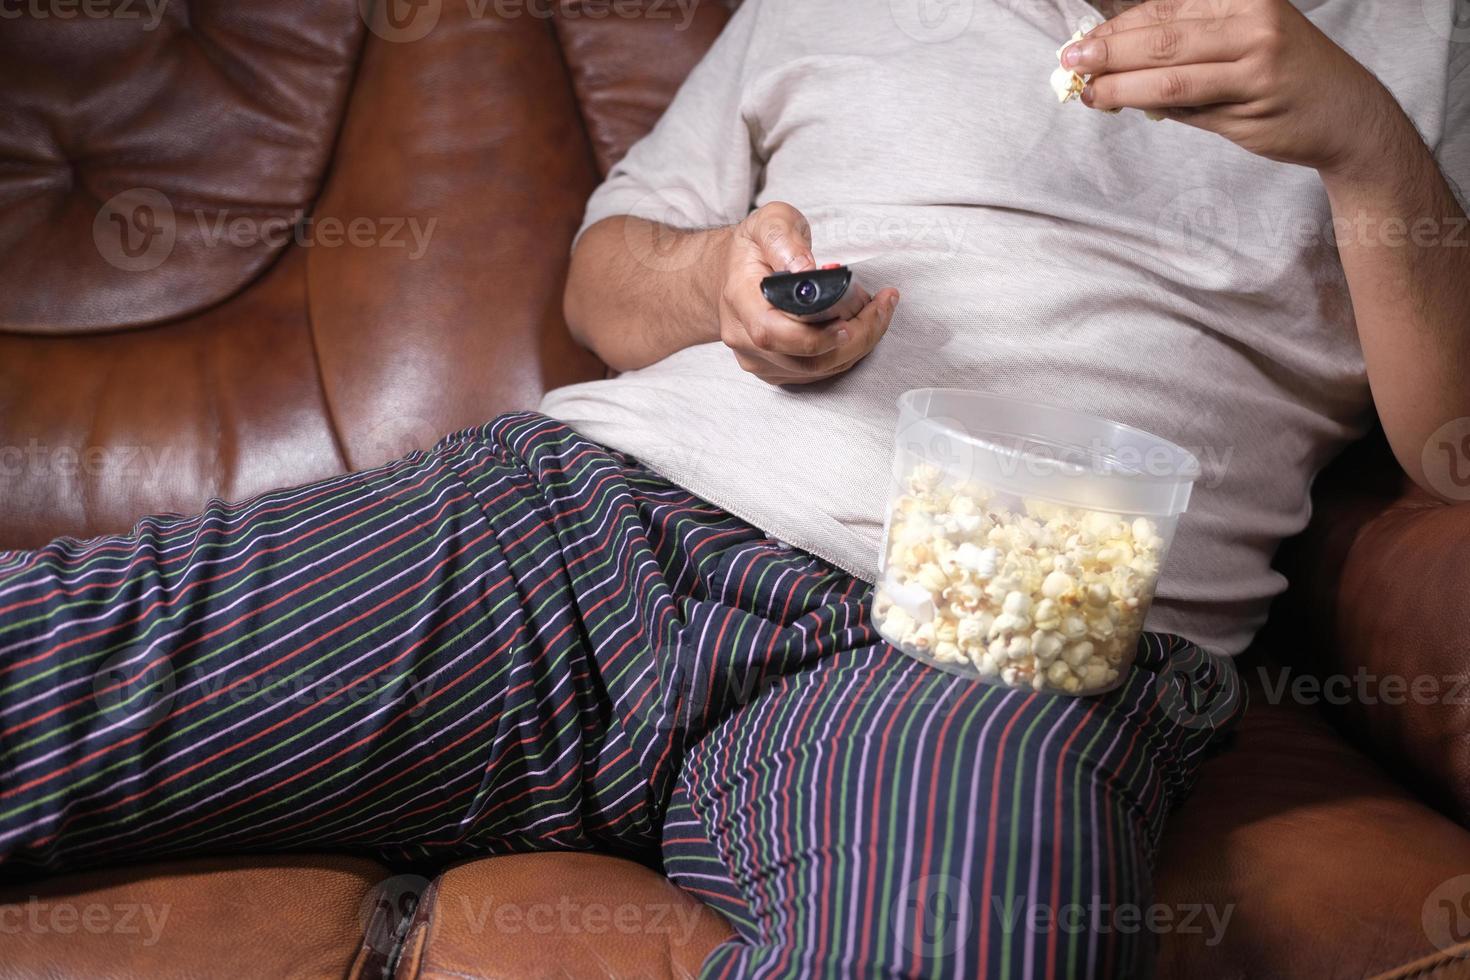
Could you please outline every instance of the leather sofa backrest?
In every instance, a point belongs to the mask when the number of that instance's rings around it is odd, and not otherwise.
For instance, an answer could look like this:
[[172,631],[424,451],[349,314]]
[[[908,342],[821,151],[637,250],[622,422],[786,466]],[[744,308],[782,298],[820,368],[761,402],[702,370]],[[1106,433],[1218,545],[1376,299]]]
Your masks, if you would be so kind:
[[[60,334],[134,327],[186,315],[221,302],[257,278],[287,243],[289,231],[318,195],[365,32],[353,0],[242,2],[238,0],[198,0],[149,6],[140,2],[118,6],[111,17],[85,16],[84,8],[34,7],[46,16],[10,15],[0,22],[0,203],[0,330]],[[231,237],[234,221],[252,229],[280,229],[281,233]]]
[[88,535],[122,530],[146,513],[198,511],[211,496],[232,499],[381,462],[510,409],[531,407],[549,387],[599,376],[604,367],[569,339],[560,313],[567,254],[587,196],[611,163],[656,120],[679,83],[729,17],[726,4],[706,0],[691,11],[669,0],[527,0],[523,3],[457,0],[322,0],[307,4],[254,0],[153,4],[138,0],[103,18],[79,3],[72,18],[22,13],[0,23],[0,546],[32,547],[59,534]]

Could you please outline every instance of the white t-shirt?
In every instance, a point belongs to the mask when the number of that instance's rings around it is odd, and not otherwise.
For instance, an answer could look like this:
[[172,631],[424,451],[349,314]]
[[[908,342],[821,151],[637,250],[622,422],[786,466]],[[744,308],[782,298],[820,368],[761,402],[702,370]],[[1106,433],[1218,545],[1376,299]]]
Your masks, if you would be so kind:
[[[811,219],[817,261],[858,263],[872,287],[896,286],[903,297],[889,333],[867,359],[837,379],[807,386],[773,387],[742,371],[722,344],[693,346],[643,370],[551,392],[540,408],[774,535],[870,581],[876,573],[899,393],[922,386],[973,388],[1071,407],[1142,427],[1195,451],[1204,469],[1163,571],[1148,625],[1226,653],[1243,650],[1286,583],[1269,565],[1279,542],[1306,526],[1313,475],[1372,421],[1369,389],[1323,186],[1314,171],[1261,159],[1212,134],[1131,111],[1114,116],[1056,101],[1047,83],[1059,44],[1093,8],[1080,0],[978,0],[945,5],[906,0],[747,0],[651,134],[634,146],[590,200],[584,225],[625,213],[687,228],[731,224],[767,201],[790,201]],[[1470,26],[1455,23],[1453,0],[1298,2],[1315,23],[1380,77],[1407,110],[1453,180],[1470,185]]]

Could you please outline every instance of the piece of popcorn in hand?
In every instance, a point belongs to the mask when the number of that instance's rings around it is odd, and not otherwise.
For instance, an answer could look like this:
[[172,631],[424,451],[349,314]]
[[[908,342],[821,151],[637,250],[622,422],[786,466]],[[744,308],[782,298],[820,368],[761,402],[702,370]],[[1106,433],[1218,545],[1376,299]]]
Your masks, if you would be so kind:
[[[1073,34],[1056,52],[1058,67],[1053,70],[1049,78],[1049,85],[1059,104],[1079,100],[1086,85],[1091,79],[1091,75],[1080,74],[1062,65],[1061,56],[1067,47],[1080,40],[1099,24],[1093,17],[1084,17],[1078,23],[1078,28]],[[1159,121],[1168,117],[1160,110],[1146,109],[1143,114],[1152,121]],[[1116,108],[1103,110],[1109,114],[1117,114],[1122,110]]]
[[[1060,65],[1052,73],[1048,82],[1059,103],[1064,103],[1079,99],[1087,81],[1082,76]],[[1058,54],[1060,56],[1060,48]]]

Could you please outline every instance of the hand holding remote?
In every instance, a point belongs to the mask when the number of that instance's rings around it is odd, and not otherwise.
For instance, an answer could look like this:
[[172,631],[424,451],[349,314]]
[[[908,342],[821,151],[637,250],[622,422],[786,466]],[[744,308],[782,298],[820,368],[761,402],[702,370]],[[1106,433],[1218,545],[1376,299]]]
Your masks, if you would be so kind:
[[849,318],[818,324],[806,323],[773,307],[762,293],[762,280],[777,273],[814,270],[809,225],[798,209],[780,202],[764,205],[732,229],[727,245],[719,304],[720,339],[732,349],[741,368],[773,384],[799,384],[824,379],[847,371],[876,345],[888,328],[899,297],[896,289],[882,289]]
[[774,274],[762,280],[762,294],[771,305],[803,322],[820,324],[836,319],[848,319],[858,314],[872,299],[852,270],[839,264],[828,264],[818,269]]

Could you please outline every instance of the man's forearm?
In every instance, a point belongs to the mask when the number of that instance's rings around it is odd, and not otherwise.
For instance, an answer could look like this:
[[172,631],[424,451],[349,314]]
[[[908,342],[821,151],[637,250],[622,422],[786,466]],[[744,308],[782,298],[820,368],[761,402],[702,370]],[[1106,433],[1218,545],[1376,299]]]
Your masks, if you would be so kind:
[[1451,420],[1470,415],[1470,235],[1464,211],[1409,119],[1392,103],[1380,112],[1366,114],[1365,143],[1370,148],[1360,160],[1321,173],[1333,211],[1338,248],[1348,283],[1375,404],[1396,456],[1415,481],[1427,486],[1421,463],[1424,446],[1435,430]]
[[620,216],[602,220],[586,230],[573,253],[565,295],[565,313],[573,335],[616,371],[632,370],[650,364],[686,347],[719,339],[719,290],[732,228],[686,231],[638,218]]

